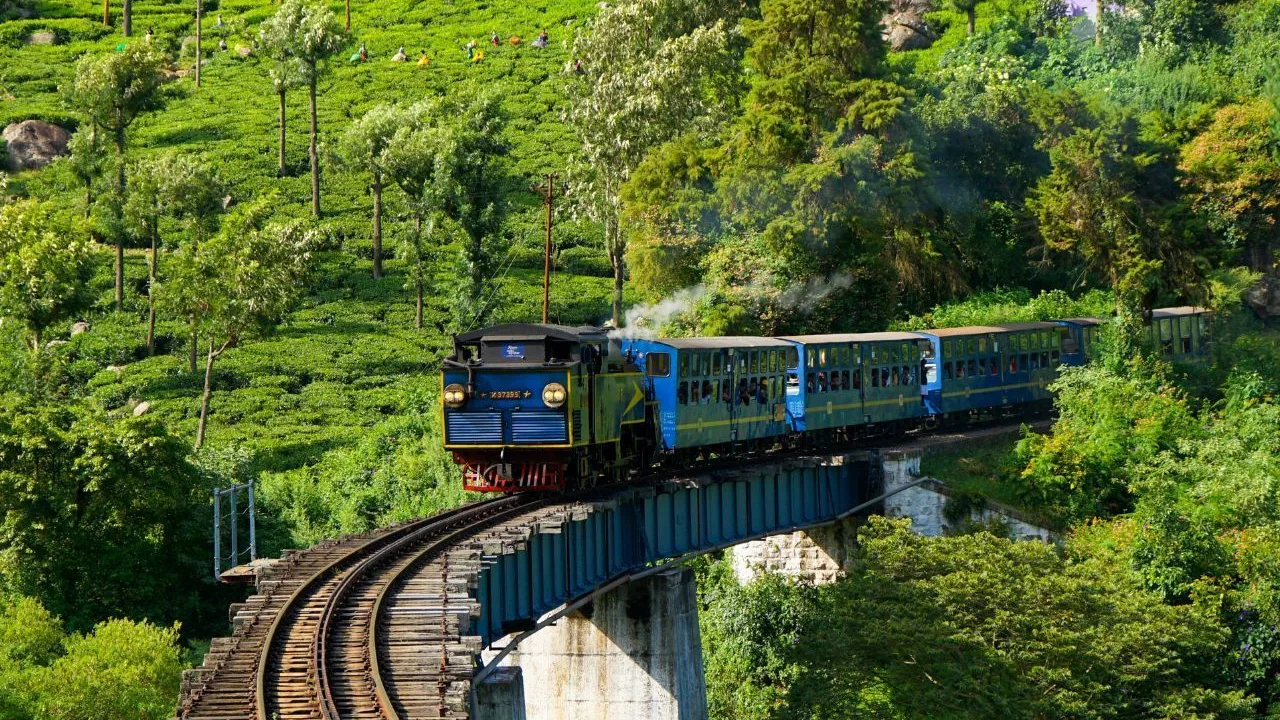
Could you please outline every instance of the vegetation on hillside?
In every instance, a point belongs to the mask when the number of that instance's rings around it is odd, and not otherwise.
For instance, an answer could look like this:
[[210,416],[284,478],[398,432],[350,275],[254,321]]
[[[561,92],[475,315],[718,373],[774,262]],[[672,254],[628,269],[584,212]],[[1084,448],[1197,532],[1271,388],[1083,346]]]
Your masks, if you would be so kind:
[[[1096,24],[1057,0],[957,0],[925,14],[938,39],[929,49],[890,54],[881,33],[885,0],[549,0],[539,3],[402,0],[354,3],[349,24],[336,2],[204,0],[198,58],[191,1],[137,0],[124,34],[120,7],[82,0],[0,0],[0,123],[39,118],[74,130],[68,158],[0,181],[0,594],[0,704],[14,717],[163,717],[172,707],[179,643],[224,631],[226,593],[208,577],[209,490],[235,482],[257,482],[264,553],[435,511],[463,500],[455,469],[439,444],[436,371],[452,330],[540,317],[543,201],[530,185],[560,172],[551,319],[568,325],[607,320],[700,334],[876,330],[1117,313],[1104,363],[1059,380],[1059,425],[989,464],[1002,495],[1072,530],[1065,549],[1015,546],[987,535],[927,541],[880,522],[867,529],[855,570],[831,588],[809,589],[771,578],[746,589],[708,575],[708,674],[717,717],[943,716],[1240,717],[1280,708],[1275,494],[1280,353],[1274,332],[1239,318],[1240,290],[1275,267],[1280,188],[1280,16],[1279,0],[1135,0],[1105,7]],[[1224,313],[1213,364],[1192,372],[1145,357],[1125,339],[1154,305],[1210,302]],[[101,679],[68,689],[50,680],[70,671]]]

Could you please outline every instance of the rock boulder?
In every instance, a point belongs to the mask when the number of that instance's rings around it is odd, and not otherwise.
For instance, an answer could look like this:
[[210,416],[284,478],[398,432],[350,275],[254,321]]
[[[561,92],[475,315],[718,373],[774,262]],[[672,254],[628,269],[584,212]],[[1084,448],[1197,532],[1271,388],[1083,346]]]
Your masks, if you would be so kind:
[[64,128],[37,120],[28,120],[5,127],[1,134],[7,146],[7,168],[14,172],[43,167],[57,158],[68,154],[68,144],[72,134]]
[[929,26],[923,15],[936,9],[932,0],[893,0],[888,13],[882,18],[883,36],[891,50],[899,51],[929,48],[938,36]]
[[1275,318],[1280,317],[1280,276],[1270,274],[1262,277],[1260,281],[1245,292],[1244,297],[1245,303],[1257,314],[1263,318]]

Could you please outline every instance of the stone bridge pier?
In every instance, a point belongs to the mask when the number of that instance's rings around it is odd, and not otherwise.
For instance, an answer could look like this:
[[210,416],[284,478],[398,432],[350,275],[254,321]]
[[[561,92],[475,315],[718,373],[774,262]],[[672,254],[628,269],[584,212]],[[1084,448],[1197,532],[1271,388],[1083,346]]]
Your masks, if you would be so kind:
[[705,720],[707,713],[695,579],[691,569],[675,568],[623,585],[523,640],[518,648],[501,661],[502,667],[477,687],[476,720]]

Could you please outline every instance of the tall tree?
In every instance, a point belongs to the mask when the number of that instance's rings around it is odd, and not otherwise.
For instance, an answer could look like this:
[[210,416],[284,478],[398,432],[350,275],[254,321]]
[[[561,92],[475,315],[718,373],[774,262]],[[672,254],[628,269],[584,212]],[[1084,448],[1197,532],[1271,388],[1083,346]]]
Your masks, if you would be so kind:
[[49,206],[32,201],[18,201],[0,207],[0,318],[11,318],[27,328],[33,353],[39,353],[44,331],[76,308],[79,292],[85,282],[88,248],[67,225],[56,217]]
[[951,0],[952,4],[956,10],[965,14],[967,23],[967,36],[974,36],[976,28],[976,6],[979,0]]
[[122,0],[122,34],[126,37],[131,36],[132,6],[132,0]]
[[[75,79],[66,94],[71,106],[81,114],[86,123],[100,129],[113,139],[116,156],[116,172],[114,192],[118,203],[123,203],[126,193],[126,160],[127,130],[142,113],[159,107],[163,100],[160,89],[163,79],[164,57],[147,42],[128,45],[123,52],[84,57],[77,65]],[[117,231],[115,238],[116,257],[115,278],[115,301],[117,310],[123,309],[124,235]]]
[[317,84],[326,67],[325,60],[342,47],[343,38],[332,12],[325,6],[308,4],[304,6],[298,33],[293,39],[293,51],[299,62],[302,81],[307,84],[309,93],[310,127],[309,159],[310,163],[312,212],[313,216],[318,218],[321,214],[320,193],[320,165],[318,147]]
[[84,219],[90,218],[94,203],[94,188],[105,172],[104,159],[107,151],[102,141],[101,132],[92,123],[81,126],[72,137],[68,145],[69,154],[65,160],[72,174],[84,187]]
[[1193,296],[1203,282],[1201,256],[1212,253],[1186,208],[1174,178],[1173,163],[1157,149],[1143,146],[1131,119],[1105,119],[1096,127],[1081,127],[1050,149],[1052,171],[1038,182],[1027,204],[1038,219],[1041,234],[1049,248],[1077,254],[1089,269],[1100,274],[1114,291],[1120,315],[1135,320],[1151,309],[1161,291]]
[[300,222],[269,223],[275,197],[266,197],[232,215],[221,232],[199,245],[191,244],[179,251],[173,276],[168,282],[170,302],[197,316],[201,340],[207,344],[204,382],[195,447],[199,449],[204,443],[211,395],[214,362],[230,347],[257,332],[267,331],[280,321],[298,296],[309,267],[311,238]]
[[1280,256],[1280,137],[1272,135],[1270,124],[1280,115],[1266,100],[1250,103],[1229,105],[1218,110],[1211,124],[1182,148],[1180,167],[1184,172],[1183,180],[1196,210],[1207,218],[1211,228],[1222,235],[1232,248],[1238,248],[1245,263],[1253,270],[1263,272],[1271,270],[1275,259]]
[[732,73],[734,61],[728,50],[732,35],[730,3],[701,3],[690,0],[634,0],[603,9],[575,44],[574,55],[585,59],[583,74],[571,85],[572,101],[566,116],[581,141],[581,162],[571,187],[588,215],[604,224],[605,246],[613,271],[613,322],[622,322],[622,293],[626,272],[626,234],[622,227],[621,187],[650,149],[690,129],[711,110],[709,87],[716,78]]
[[[192,243],[198,245],[209,231],[214,219],[222,211],[221,182],[207,165],[195,158],[169,152],[135,165],[126,211],[126,223],[135,234],[149,243],[148,304],[148,321],[147,342],[148,354],[154,354],[154,334],[156,317],[155,288],[158,278],[159,248],[162,243],[161,222],[170,218],[185,225]],[[196,352],[196,339],[193,333],[189,359],[190,371],[194,372]]]
[[283,177],[286,173],[286,94],[289,89],[300,84],[302,76],[300,64],[292,49],[292,44],[301,27],[304,6],[300,0],[290,0],[280,6],[276,13],[262,23],[259,28],[259,39],[263,54],[272,61],[267,70],[277,96],[279,112],[278,119],[278,176]]
[[431,259],[431,240],[437,225],[436,219],[442,205],[442,187],[445,183],[449,137],[447,129],[437,124],[448,116],[440,100],[425,100],[411,105],[394,107],[389,110],[390,121],[398,127],[395,134],[380,154],[379,165],[391,181],[405,193],[412,226],[406,231],[402,247],[409,263],[408,288],[415,293],[415,329],[422,327],[427,262]]
[[439,188],[442,213],[461,228],[467,239],[464,250],[464,265],[468,283],[464,285],[456,306],[459,319],[472,324],[482,322],[489,309],[487,299],[491,297],[492,253],[485,247],[500,227],[506,211],[502,190],[506,180],[501,161],[510,148],[503,136],[505,116],[495,95],[486,94],[459,98],[443,108],[449,118],[447,128],[448,143],[443,154]]
[[384,179],[385,172],[382,155],[400,126],[401,116],[395,107],[387,105],[379,105],[370,110],[352,124],[340,140],[337,149],[338,161],[342,167],[369,173],[373,205],[372,218],[372,273],[374,279],[380,279],[382,275],[383,247],[382,222]]

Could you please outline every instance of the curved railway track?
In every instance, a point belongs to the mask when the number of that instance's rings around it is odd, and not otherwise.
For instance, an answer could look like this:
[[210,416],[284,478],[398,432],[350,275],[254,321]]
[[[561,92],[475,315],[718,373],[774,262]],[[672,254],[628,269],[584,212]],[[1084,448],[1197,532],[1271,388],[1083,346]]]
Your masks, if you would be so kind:
[[[403,720],[467,717],[469,683],[480,648],[467,645],[467,618],[474,605],[467,585],[478,569],[475,552],[467,553],[465,545],[519,539],[522,530],[587,498],[629,486],[642,485],[672,470],[657,470],[627,483],[559,496],[507,496],[468,505],[427,518],[286,553],[279,562],[259,572],[257,594],[233,608],[234,634],[214,641],[202,666],[185,674],[179,717],[191,720],[325,720],[352,719]],[[755,463],[760,458],[748,456],[699,462],[698,471],[712,471]],[[780,459],[804,452],[799,448],[768,455]],[[871,445],[871,438],[850,445]]]
[[[421,651],[423,642],[441,642],[459,635],[459,616],[469,609],[466,584],[451,583],[447,573],[436,577],[417,572],[454,542],[547,504],[549,500],[517,496],[479,502],[371,534],[350,537],[291,554],[258,584],[262,592],[235,609],[236,633],[212,645],[204,664],[188,682],[179,716],[193,720],[265,720],[373,718],[449,717],[463,695],[448,679],[458,674],[469,675],[472,649],[459,648],[444,657],[428,658]],[[396,632],[378,633],[379,622],[399,623]],[[394,673],[395,683],[384,682],[383,675]]]

